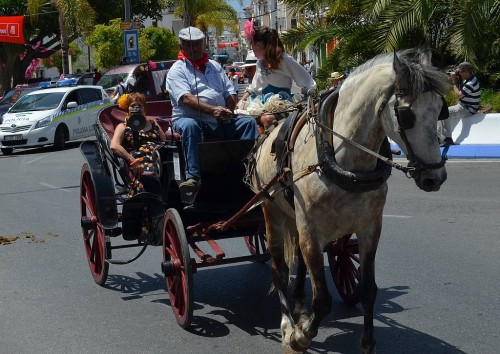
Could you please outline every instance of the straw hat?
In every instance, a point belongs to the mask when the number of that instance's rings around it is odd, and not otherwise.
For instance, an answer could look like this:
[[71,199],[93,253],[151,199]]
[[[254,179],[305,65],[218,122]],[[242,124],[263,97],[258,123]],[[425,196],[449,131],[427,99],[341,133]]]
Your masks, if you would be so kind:
[[344,75],[338,72],[333,72],[332,74],[331,72],[330,78],[333,79],[341,79],[345,76]]

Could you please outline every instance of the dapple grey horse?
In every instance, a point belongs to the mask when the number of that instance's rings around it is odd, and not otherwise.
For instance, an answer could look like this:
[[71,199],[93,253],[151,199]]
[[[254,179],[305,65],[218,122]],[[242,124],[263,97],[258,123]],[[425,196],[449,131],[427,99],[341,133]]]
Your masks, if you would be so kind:
[[[353,141],[374,152],[390,151],[386,137],[390,137],[403,151],[409,161],[406,173],[413,178],[417,186],[424,191],[437,191],[446,179],[445,158],[441,156],[436,129],[438,118],[446,117],[447,107],[442,95],[447,89],[446,76],[431,65],[429,52],[412,49],[373,58],[352,72],[341,86],[338,97],[328,98],[318,105],[318,113],[306,112],[307,120],[295,139],[293,151],[289,152],[288,166],[291,171],[287,186],[293,194],[293,198],[286,198],[283,185],[275,184],[270,189],[271,198],[262,203],[266,224],[266,235],[272,259],[272,282],[279,295],[282,312],[281,328],[283,345],[298,351],[306,350],[317,333],[322,318],[330,312],[332,302],[325,280],[323,253],[327,245],[344,235],[355,234],[359,242],[360,264],[360,278],[358,288],[364,313],[364,330],[361,343],[361,353],[375,353],[375,343],[373,321],[373,308],[377,292],[374,271],[375,257],[382,226],[382,216],[388,189],[386,179],[391,173],[379,159],[345,140]],[[253,190],[258,192],[283,169],[275,163],[277,157],[273,144],[283,124],[274,129],[254,154],[255,166],[250,177]],[[312,290],[312,315],[307,312],[304,300],[304,280],[307,270],[310,274]],[[297,281],[291,300],[286,294],[293,262],[297,262]]]

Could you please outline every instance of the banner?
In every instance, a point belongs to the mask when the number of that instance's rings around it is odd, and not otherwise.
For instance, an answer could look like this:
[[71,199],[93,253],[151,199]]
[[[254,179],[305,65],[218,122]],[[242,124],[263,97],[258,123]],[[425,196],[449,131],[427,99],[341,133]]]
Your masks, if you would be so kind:
[[238,48],[239,43],[237,42],[219,42],[218,44],[218,48],[225,48],[229,47]]
[[0,42],[21,44],[25,44],[23,29],[24,29],[24,16],[0,16]]

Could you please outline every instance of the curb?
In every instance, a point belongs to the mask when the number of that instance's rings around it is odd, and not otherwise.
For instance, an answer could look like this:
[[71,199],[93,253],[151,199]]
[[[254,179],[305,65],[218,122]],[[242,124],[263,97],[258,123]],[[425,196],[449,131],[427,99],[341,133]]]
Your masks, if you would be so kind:
[[[440,148],[442,155],[446,155],[450,159],[456,158],[463,159],[483,159],[500,158],[500,144],[491,144],[487,145],[483,144],[464,144],[462,145],[453,145],[446,147]],[[401,150],[397,144],[392,143],[390,147],[397,150]],[[398,157],[405,156],[403,151]]]

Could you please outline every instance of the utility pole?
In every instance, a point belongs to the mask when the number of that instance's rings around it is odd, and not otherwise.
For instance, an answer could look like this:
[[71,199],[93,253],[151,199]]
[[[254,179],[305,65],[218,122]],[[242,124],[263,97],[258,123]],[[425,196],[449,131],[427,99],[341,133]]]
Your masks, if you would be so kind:
[[131,20],[131,0],[124,0],[124,21],[126,22],[130,22]]

